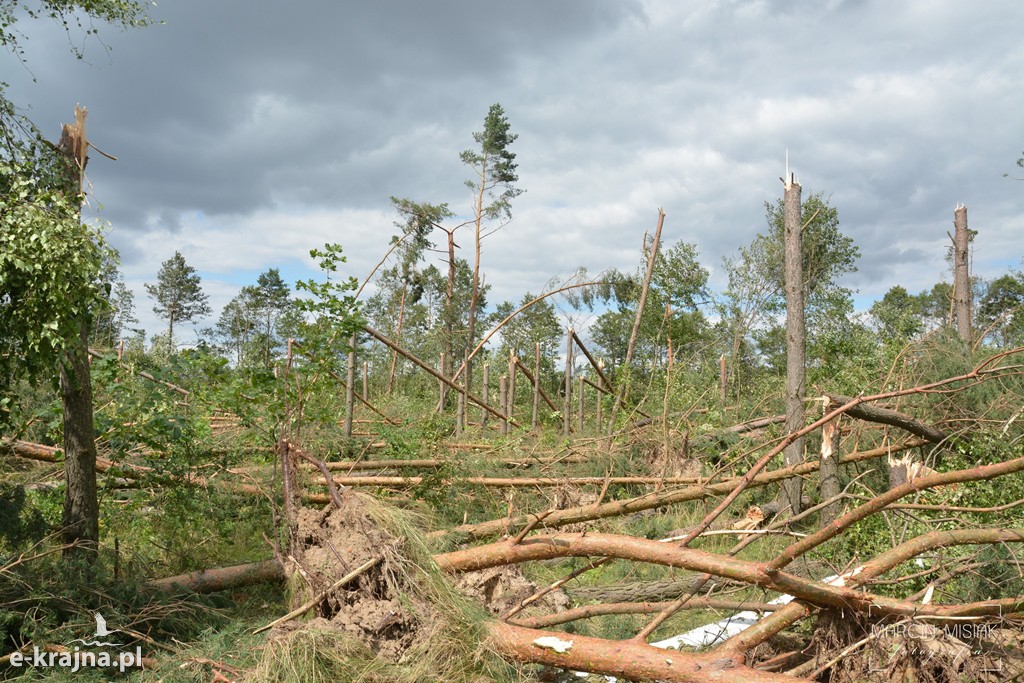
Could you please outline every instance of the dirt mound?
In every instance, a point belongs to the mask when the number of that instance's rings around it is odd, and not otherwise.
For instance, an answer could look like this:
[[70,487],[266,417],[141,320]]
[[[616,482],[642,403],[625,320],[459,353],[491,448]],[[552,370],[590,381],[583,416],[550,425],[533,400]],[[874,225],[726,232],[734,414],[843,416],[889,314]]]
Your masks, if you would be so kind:
[[437,609],[423,594],[423,587],[417,583],[408,559],[408,540],[386,528],[381,505],[355,493],[345,493],[343,508],[332,507],[323,512],[306,508],[298,514],[293,584],[298,586],[293,601],[297,605],[322,592],[370,560],[378,559],[377,563],[346,584],[329,592],[312,610],[317,620],[302,625],[342,632],[360,640],[388,662],[401,662],[409,651],[425,648],[442,618]]
[[291,555],[289,583],[294,606],[316,603],[303,618],[279,625],[272,631],[260,662],[247,680],[253,683],[303,683],[310,680],[360,681],[364,683],[482,683],[518,680],[513,669],[486,646],[485,612],[465,598],[435,564],[423,539],[421,522],[413,513],[392,507],[370,496],[347,490],[342,493],[342,505],[321,511],[306,508],[298,514]]
[[[537,592],[538,587],[523,575],[518,564],[504,567],[497,567],[463,574],[457,578],[456,585],[465,596],[484,605],[491,614],[496,616],[504,614]],[[562,611],[570,607],[570,599],[560,588],[546,594],[541,598],[518,614],[525,616],[529,616],[535,613],[544,614]]]

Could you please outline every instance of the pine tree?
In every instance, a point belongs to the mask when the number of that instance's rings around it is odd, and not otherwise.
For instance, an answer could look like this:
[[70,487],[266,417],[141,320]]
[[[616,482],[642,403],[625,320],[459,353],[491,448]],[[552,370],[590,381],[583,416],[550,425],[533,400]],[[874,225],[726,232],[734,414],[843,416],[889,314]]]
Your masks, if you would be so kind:
[[212,311],[208,302],[208,297],[201,289],[200,278],[193,267],[189,266],[182,255],[176,251],[174,256],[163,263],[157,277],[157,285],[145,284],[147,292],[156,302],[153,311],[162,318],[168,321],[168,340],[171,350],[174,350],[173,331],[176,322],[189,322],[200,316],[209,315]]

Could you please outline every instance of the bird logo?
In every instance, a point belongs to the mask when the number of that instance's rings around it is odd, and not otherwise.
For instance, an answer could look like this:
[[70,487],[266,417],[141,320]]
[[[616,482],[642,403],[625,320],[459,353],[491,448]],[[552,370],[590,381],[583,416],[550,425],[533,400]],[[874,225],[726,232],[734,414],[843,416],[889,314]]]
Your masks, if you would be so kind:
[[118,643],[108,642],[103,642],[99,639],[108,637],[115,633],[123,632],[116,629],[112,630],[108,629],[106,620],[98,611],[94,616],[96,624],[95,636],[96,640],[90,642],[83,639],[77,639],[70,642],[80,642],[88,646],[104,646],[119,645]]

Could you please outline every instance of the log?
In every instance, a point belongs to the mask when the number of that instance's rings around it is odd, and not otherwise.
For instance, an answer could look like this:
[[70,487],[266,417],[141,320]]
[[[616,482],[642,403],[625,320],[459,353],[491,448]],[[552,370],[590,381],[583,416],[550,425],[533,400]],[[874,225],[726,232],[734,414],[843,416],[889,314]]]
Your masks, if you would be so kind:
[[[682,502],[702,499],[732,493],[743,478],[733,478],[718,482],[694,485],[681,489],[657,492],[631,499],[565,509],[557,511],[545,519],[545,526],[550,528],[639,512]],[[474,540],[504,533],[508,528],[521,526],[529,522],[528,516],[520,515],[513,518],[502,518],[479,523],[460,525],[447,531],[433,532],[429,536],[433,537],[451,534],[463,534]],[[790,477],[809,474],[817,470],[819,461],[808,461],[795,466],[760,474],[752,478],[747,487],[759,487],[776,483]],[[840,463],[851,463],[886,456],[892,453],[922,445],[921,441],[912,441],[893,447],[883,447],[861,452],[854,452],[842,457]]]
[[487,645],[501,656],[521,662],[541,664],[560,668],[580,670],[634,680],[656,680],[677,683],[706,683],[711,680],[726,683],[793,683],[800,680],[789,676],[761,671],[744,666],[742,655],[692,654],[662,649],[634,641],[614,641],[571,634],[539,630],[493,621],[486,624],[488,634]]
[[[706,590],[727,586],[736,585],[734,582],[722,579],[706,581],[702,575],[685,574],[676,578],[652,581],[624,582],[605,585],[590,585],[568,586],[563,589],[574,602],[600,602],[604,603],[625,602],[657,602],[674,600],[685,594],[689,594],[701,589]],[[810,578],[825,575],[831,570],[828,566],[818,562],[802,562],[792,568],[793,573]]]
[[221,568],[205,570],[149,581],[147,585],[152,588],[167,592],[209,593],[234,588],[254,585],[262,582],[279,581],[284,578],[284,571],[276,559],[244,564]]
[[[943,443],[949,437],[945,432],[904,414],[896,411],[865,403],[861,403],[852,407],[846,411],[847,415],[866,421],[898,427],[914,435],[936,444]],[[833,407],[846,404],[854,400],[853,398],[837,394],[830,393],[826,394]]]
[[[530,628],[543,628],[595,617],[612,615],[657,613],[675,603],[670,602],[624,602],[587,605],[542,616],[508,620],[509,623]],[[729,600],[702,597],[692,597],[684,604],[683,609],[700,609],[740,611],[747,610],[762,612],[771,612],[779,609],[780,605],[763,602]]]

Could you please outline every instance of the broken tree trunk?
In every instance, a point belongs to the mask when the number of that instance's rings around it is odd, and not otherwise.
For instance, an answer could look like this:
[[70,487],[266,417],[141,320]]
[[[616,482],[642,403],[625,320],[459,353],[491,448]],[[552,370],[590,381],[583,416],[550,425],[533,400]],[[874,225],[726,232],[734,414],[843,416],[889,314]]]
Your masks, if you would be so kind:
[[355,390],[355,372],[356,356],[355,352],[356,344],[356,336],[354,333],[349,340],[349,348],[347,359],[346,395],[345,406],[344,433],[346,438],[352,438],[352,431],[354,412]]
[[[840,478],[839,457],[840,437],[839,418],[822,426],[822,436],[820,456],[819,487],[820,496],[823,501],[837,499],[841,493],[842,489]],[[842,508],[842,501],[838,500],[822,509],[820,515],[820,521],[822,526],[829,524],[838,516]]]
[[[787,363],[786,394],[786,433],[794,433],[804,426],[805,360],[806,339],[804,283],[802,261],[801,187],[792,173],[785,179],[784,204],[784,230],[785,288],[787,308],[786,335]],[[790,514],[796,514],[800,512],[802,482],[797,477],[784,482],[780,492],[782,501],[788,504]],[[794,466],[803,461],[803,439],[796,439],[784,449],[784,461],[787,466]]]
[[564,393],[563,406],[563,436],[568,436],[570,433],[570,421],[571,405],[573,340],[574,332],[572,328],[569,328],[567,335],[563,389]]
[[970,239],[967,216],[967,206],[959,205],[955,208],[954,221],[955,233],[953,238],[954,246],[954,301],[957,332],[963,341],[970,344],[972,340],[972,296],[969,267],[969,247]]
[[[83,313],[77,322],[79,329],[77,339],[70,342],[58,361],[59,384],[63,410],[63,434],[66,484],[61,536],[67,557],[81,556],[90,561],[94,560],[98,549],[99,529],[99,506],[97,494],[96,467],[97,456],[93,418],[92,392],[88,354],[88,321]],[[81,197],[84,172],[88,159],[88,144],[85,125],[87,109],[76,105],[74,124],[64,124],[57,151],[64,165],[64,191],[68,197]]]
[[657,225],[648,257],[647,268],[641,290],[633,325],[627,347],[623,368],[626,380],[620,383],[613,403],[610,430],[614,430],[614,426],[628,387],[629,372],[635,350],[638,334],[647,299],[660,244],[660,240],[665,218],[664,208],[659,208]]
[[[898,427],[912,434],[935,444],[943,443],[948,437],[945,432],[899,412],[865,403],[861,403],[848,409],[845,413],[851,417],[871,422]],[[830,393],[826,395],[830,402],[829,409],[849,403],[855,399],[839,394]]]

